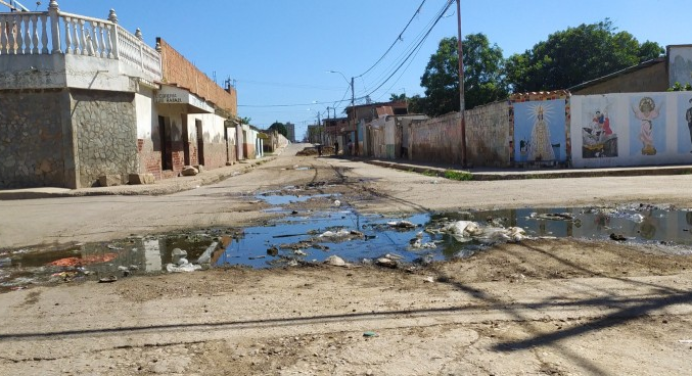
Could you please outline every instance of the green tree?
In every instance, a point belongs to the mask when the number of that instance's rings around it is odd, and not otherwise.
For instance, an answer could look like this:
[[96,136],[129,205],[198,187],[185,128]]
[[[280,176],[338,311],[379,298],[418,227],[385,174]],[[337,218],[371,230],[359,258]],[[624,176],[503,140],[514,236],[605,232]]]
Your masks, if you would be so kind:
[[548,39],[537,44],[530,50],[511,56],[506,63],[507,79],[513,92],[522,92],[567,89],[578,84],[597,78],[660,56],[665,50],[655,42],[647,41],[641,44],[630,33],[623,31],[618,32],[608,18],[598,23],[585,24],[549,35]]
[[394,101],[398,101],[407,100],[406,94],[405,93],[399,94],[392,93],[389,100],[392,102]]
[[272,131],[276,130],[280,135],[281,133],[284,137],[288,137],[288,132],[286,127],[283,123],[276,121],[267,129]]
[[[504,79],[504,61],[502,51],[496,44],[491,45],[487,37],[481,33],[467,35],[463,42],[464,81],[465,105],[466,109],[506,98],[508,92]],[[421,80],[421,86],[425,88],[426,97],[422,104],[426,113],[431,116],[435,116],[459,110],[459,86],[457,37],[442,38],[439,44],[437,52],[432,55]]]
[[240,120],[241,124],[251,124],[252,119],[249,117],[242,117],[238,120]]

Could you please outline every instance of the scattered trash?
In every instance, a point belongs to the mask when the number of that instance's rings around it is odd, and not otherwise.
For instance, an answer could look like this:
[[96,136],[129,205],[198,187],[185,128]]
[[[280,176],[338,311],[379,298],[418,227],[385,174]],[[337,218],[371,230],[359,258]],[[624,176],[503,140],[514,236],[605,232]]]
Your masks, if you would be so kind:
[[219,244],[218,242],[212,242],[212,243],[198,259],[197,263],[204,265],[209,265],[211,261],[211,257],[213,253],[217,248]]
[[341,206],[341,201],[339,200],[335,200],[333,203],[334,206],[337,207]]
[[434,277],[429,276],[424,278],[424,282],[433,283],[435,282]]
[[114,253],[104,253],[106,254],[94,255],[85,255],[81,257],[69,257],[56,260],[52,262],[48,263],[48,266],[63,267],[77,267],[95,264],[111,262],[119,256]]
[[372,331],[368,331],[364,332],[363,336],[367,338],[377,337],[379,336],[376,332]]
[[[166,266],[166,270],[170,273],[193,272],[202,269],[201,265],[192,264],[188,262],[186,263],[180,264],[177,266],[171,263],[167,264]],[[182,259],[186,261],[188,260]]]
[[117,281],[119,279],[115,276],[112,275],[107,277],[101,278],[98,281],[98,283],[112,283]]
[[416,225],[411,222],[407,221],[401,221],[397,222],[388,222],[388,225],[393,228],[402,229],[412,229],[416,227]]
[[620,234],[611,233],[609,237],[610,237],[610,239],[617,241],[626,241],[627,239],[624,235]]
[[303,257],[307,256],[307,253],[299,249],[293,252],[295,256]]
[[327,264],[333,266],[342,267],[347,266],[347,263],[340,257],[335,255],[331,255],[325,260],[325,264]]

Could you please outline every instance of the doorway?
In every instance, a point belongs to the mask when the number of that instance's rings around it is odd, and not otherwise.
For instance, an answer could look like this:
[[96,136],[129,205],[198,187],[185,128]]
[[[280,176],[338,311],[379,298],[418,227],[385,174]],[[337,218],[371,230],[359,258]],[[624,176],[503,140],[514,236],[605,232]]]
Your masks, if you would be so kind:
[[196,119],[195,122],[197,137],[198,160],[198,164],[203,166],[205,165],[204,156],[204,139],[202,121]]
[[183,149],[184,165],[187,166],[191,165],[190,158],[190,148],[189,139],[188,124],[188,120],[186,114],[182,114],[182,133]]
[[160,137],[161,162],[162,170],[172,170],[172,155],[171,148],[172,144],[170,132],[167,130],[166,123],[166,118],[162,116],[158,116],[159,133]]

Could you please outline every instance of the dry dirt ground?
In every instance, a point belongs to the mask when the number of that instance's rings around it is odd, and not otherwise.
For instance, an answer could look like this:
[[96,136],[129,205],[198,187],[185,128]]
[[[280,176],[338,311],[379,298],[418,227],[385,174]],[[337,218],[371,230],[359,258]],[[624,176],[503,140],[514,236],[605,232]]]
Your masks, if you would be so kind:
[[[692,257],[662,254],[659,248],[558,238],[501,245],[470,258],[412,270],[389,270],[369,266],[333,267],[324,266],[263,270],[230,268],[184,274],[138,276],[107,284],[89,282],[28,289],[0,295],[0,375],[551,375],[691,375],[692,335]],[[95,241],[188,228],[250,225],[271,215],[255,194],[291,185],[312,185],[317,193],[341,193],[343,202],[363,212],[390,213],[469,209],[574,206],[640,202],[690,207],[691,176],[534,180],[491,182],[457,182],[375,167],[358,162],[293,156],[300,148],[296,144],[275,161],[218,184],[168,196],[90,197],[0,202],[0,249],[47,247],[77,241]],[[323,181],[339,183],[331,188],[319,185]]]

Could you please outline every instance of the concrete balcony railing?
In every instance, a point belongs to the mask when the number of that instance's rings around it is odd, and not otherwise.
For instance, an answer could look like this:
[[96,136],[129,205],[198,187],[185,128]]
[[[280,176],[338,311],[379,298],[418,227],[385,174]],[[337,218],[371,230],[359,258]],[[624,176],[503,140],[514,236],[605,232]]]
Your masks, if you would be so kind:
[[[102,68],[113,64],[95,63],[90,64],[88,59],[101,59],[117,61],[120,68],[114,74],[120,73],[130,76],[134,76],[150,82],[160,81],[162,76],[162,65],[160,52],[143,42],[140,30],[133,35],[117,24],[117,15],[111,10],[108,20],[104,20],[61,12],[56,1],[52,0],[47,12],[22,12],[0,13],[0,65],[3,60],[27,56],[31,62],[41,62],[40,57],[47,58],[75,56],[84,57],[78,61],[84,68],[84,64]],[[37,64],[45,70],[48,66]],[[15,65],[5,62],[4,66]]]

